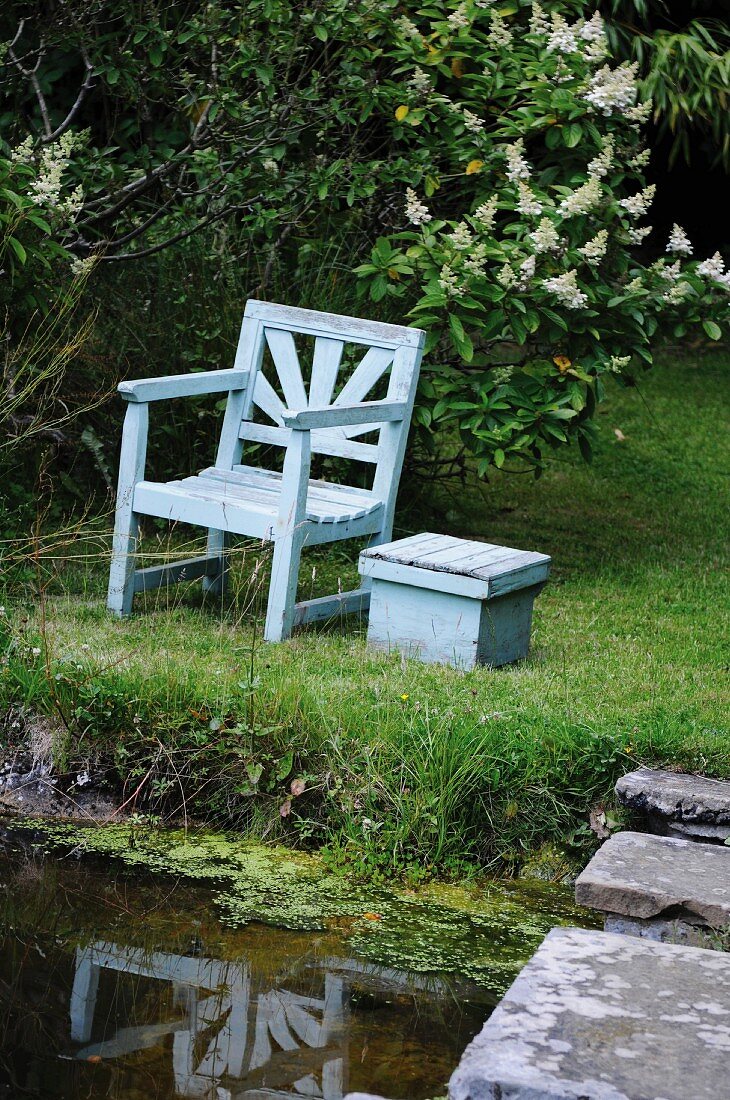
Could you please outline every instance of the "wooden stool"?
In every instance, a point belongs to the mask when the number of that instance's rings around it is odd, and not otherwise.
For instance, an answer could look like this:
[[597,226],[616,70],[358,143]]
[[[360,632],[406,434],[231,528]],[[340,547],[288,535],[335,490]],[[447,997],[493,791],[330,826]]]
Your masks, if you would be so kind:
[[527,657],[534,599],[547,581],[551,559],[547,555],[430,533],[425,533],[366,549],[359,557],[359,572],[372,584],[368,637],[368,644],[380,649],[397,649],[428,663],[444,663],[467,669],[483,663],[495,667]]

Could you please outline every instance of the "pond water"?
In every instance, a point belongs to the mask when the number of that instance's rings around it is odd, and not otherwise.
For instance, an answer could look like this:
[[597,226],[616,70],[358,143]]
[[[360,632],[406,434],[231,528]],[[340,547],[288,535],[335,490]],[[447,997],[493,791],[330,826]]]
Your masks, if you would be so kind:
[[[456,910],[452,902],[399,901],[407,913],[391,938],[382,926],[397,921],[398,904],[371,897],[385,913],[361,911],[358,917],[330,915],[317,926],[309,914],[302,927],[285,929],[227,915],[212,883],[169,872],[155,873],[133,861],[56,848],[14,829],[2,833],[0,853],[0,1096],[77,1100],[166,1100],[177,1097],[223,1100],[305,1097],[339,1100],[349,1091],[370,1091],[406,1100],[441,1096],[465,1046],[487,1018],[518,961],[512,953],[507,968],[491,967],[486,915]],[[485,966],[473,976],[444,969],[443,936],[452,923]],[[433,968],[428,970],[427,941],[414,950],[415,970],[399,963],[408,953],[405,929],[409,922],[416,937],[421,909],[434,920]],[[550,901],[560,920],[572,912],[566,895],[552,891]],[[543,938],[539,922],[525,924],[528,940]],[[555,923],[542,894],[541,919]],[[521,932],[522,950],[528,957],[533,947]]]

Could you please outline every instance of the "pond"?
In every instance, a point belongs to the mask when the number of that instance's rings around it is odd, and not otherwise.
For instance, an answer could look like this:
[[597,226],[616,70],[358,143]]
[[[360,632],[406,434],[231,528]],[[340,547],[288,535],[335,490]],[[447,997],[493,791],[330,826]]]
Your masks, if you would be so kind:
[[[84,843],[70,844],[71,833],[40,833],[14,827],[0,831],[0,1096],[77,1100],[166,1100],[178,1097],[224,1100],[305,1097],[339,1100],[349,1091],[370,1091],[406,1100],[441,1096],[465,1046],[486,1020],[502,990],[551,924],[581,921],[564,890],[500,885],[490,905],[483,902],[484,891],[416,895],[353,890],[356,905],[338,905],[328,896],[328,876],[304,859],[226,840],[234,852],[243,846],[259,869],[270,857],[277,880],[293,865],[297,873],[285,883],[289,890],[318,882],[324,899],[319,919],[311,902],[284,928],[263,923],[266,912],[241,914],[240,907],[224,904],[252,889],[232,878],[215,839],[219,875],[191,873],[145,866],[139,842],[113,858],[98,853],[109,845],[97,829]],[[520,952],[504,930],[505,914],[511,915]],[[281,921],[281,899],[271,898],[273,916]],[[190,841],[198,855],[210,837]],[[156,839],[153,851],[159,864],[164,846]],[[169,851],[179,850],[179,838],[173,838]],[[265,907],[265,896],[250,904]]]

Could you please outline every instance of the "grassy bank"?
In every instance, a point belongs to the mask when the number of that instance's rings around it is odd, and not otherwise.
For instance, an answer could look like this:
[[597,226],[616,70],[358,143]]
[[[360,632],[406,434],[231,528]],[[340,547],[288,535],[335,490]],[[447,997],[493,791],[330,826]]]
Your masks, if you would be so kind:
[[[104,537],[88,526],[44,550],[28,570],[28,596],[5,594],[7,659],[0,683],[8,744],[34,737],[37,753],[53,754],[59,774],[98,769],[133,809],[154,813],[194,813],[262,835],[322,846],[362,873],[463,872],[464,864],[519,863],[543,843],[590,844],[589,810],[610,799],[615,777],[640,761],[730,777],[730,749],[727,737],[727,484],[730,448],[721,410],[728,408],[727,356],[667,357],[636,393],[615,391],[601,416],[601,441],[592,467],[561,457],[540,481],[498,473],[492,483],[401,493],[401,533],[429,529],[542,550],[554,556],[553,578],[537,602],[531,657],[516,667],[465,673],[369,653],[357,621],[335,622],[278,647],[261,644],[257,622],[266,594],[266,554],[250,544],[235,553],[231,600],[223,607],[203,603],[196,585],[140,601],[138,614],[121,624],[103,611]],[[307,596],[354,584],[356,554],[339,550],[310,555],[302,572]],[[164,552],[163,534],[150,530],[152,552]],[[39,584],[46,588],[43,601],[29,594]],[[30,713],[50,716],[46,724],[27,717]]]

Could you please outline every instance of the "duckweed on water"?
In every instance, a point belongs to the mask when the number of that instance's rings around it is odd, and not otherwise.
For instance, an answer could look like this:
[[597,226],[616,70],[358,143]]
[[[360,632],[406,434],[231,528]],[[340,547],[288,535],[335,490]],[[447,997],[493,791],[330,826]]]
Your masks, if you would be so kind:
[[90,827],[67,823],[27,821],[4,824],[25,831],[32,829],[34,846],[120,859],[127,866],[210,884],[213,901],[223,921],[234,927],[257,921],[295,930],[320,931],[336,928],[346,937],[354,953],[382,965],[413,971],[458,974],[498,993],[504,991],[551,927],[557,924],[592,924],[592,915],[574,906],[569,889],[544,884],[496,882],[469,888],[432,885],[415,890],[354,885],[342,877],[327,870],[318,856],[248,842],[207,831],[186,834],[181,830],[143,830],[129,823]]

